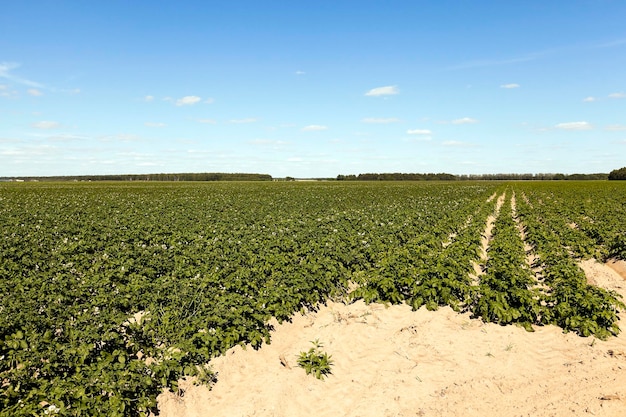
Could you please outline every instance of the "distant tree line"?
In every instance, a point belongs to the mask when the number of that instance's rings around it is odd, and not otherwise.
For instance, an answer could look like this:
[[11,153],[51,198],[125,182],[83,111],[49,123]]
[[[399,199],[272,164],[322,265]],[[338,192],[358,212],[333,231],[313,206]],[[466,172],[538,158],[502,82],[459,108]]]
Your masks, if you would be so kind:
[[442,173],[426,173],[422,174],[418,173],[364,173],[366,174],[350,175],[338,175],[336,180],[343,181],[431,181],[435,180],[444,181],[456,180],[458,178],[452,174]]
[[574,180],[578,181],[583,180],[607,180],[608,174],[604,173],[582,174],[543,173],[535,174],[527,173],[525,174],[493,174],[471,175],[463,175],[456,177],[460,180]]
[[617,169],[610,172],[608,178],[610,180],[626,180],[626,167],[622,167],[624,168]]
[[447,173],[426,173],[422,174],[416,173],[365,173],[367,174],[349,175],[338,175],[336,180],[343,181],[446,181],[489,180],[606,180],[610,175],[605,173],[587,174],[570,174],[568,175],[559,173],[531,174],[492,174],[470,175],[455,175]]
[[71,176],[51,176],[39,177],[35,176],[29,177],[0,178],[0,180],[16,180],[16,179],[28,181],[272,181],[272,176],[268,174],[244,173],[160,173],[156,174],[133,174],[111,175],[93,175]]

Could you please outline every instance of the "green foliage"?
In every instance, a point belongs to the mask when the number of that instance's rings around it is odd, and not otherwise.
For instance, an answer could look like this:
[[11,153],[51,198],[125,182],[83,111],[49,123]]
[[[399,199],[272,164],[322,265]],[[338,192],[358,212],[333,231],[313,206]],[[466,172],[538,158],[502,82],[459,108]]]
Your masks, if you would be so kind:
[[577,251],[573,241],[572,229],[594,230],[586,235],[595,240],[596,249],[592,252],[599,254],[615,251],[613,247],[609,250],[604,246],[610,236],[621,235],[624,231],[626,216],[623,205],[624,187],[617,185],[605,185],[592,187],[575,184],[568,188],[557,190],[534,187],[526,189],[528,202],[521,201],[519,207],[520,215],[527,227],[527,239],[534,246],[543,270],[544,282],[551,290],[542,296],[541,323],[558,325],[566,331],[572,331],[582,336],[593,335],[601,339],[618,334],[620,330],[617,323],[619,309],[626,308],[618,294],[588,284],[584,273],[577,264],[578,258],[585,257],[586,252]]
[[[259,347],[270,341],[270,318],[286,321],[298,310],[313,309],[330,298],[347,296],[350,285],[359,286],[348,297],[369,302],[402,303],[434,310],[444,305],[499,324],[515,323],[524,326],[554,324],[584,336],[608,337],[619,332],[617,310],[624,308],[616,294],[588,285],[576,264],[579,257],[623,257],[626,231],[626,190],[621,183],[491,183],[333,182],[179,183],[124,183],[0,183],[0,417],[44,415],[45,411],[71,416],[95,415],[144,416],[156,412],[156,396],[165,389],[177,390],[178,379],[189,375],[209,385],[216,377],[203,365],[237,344]],[[523,248],[510,219],[510,208],[504,208],[496,227],[485,275],[475,287],[468,274],[479,259],[480,239],[488,215],[494,211],[495,201],[487,198],[509,187],[518,193],[518,213],[543,269],[545,292],[535,291],[523,262]]]
[[537,291],[532,289],[534,282],[534,277],[526,263],[524,246],[518,229],[513,217],[512,209],[509,198],[509,203],[503,205],[494,226],[493,234],[488,253],[489,257],[486,266],[486,272],[480,281],[480,293],[475,302],[471,306],[474,316],[481,317],[484,321],[497,323],[502,325],[515,323],[521,325],[528,330],[532,330],[532,324],[539,324],[539,318],[541,314],[540,295]]
[[626,167],[622,167],[622,168],[611,171],[608,178],[610,180],[626,180]]
[[622,231],[622,233],[615,235],[610,244],[608,252],[608,257],[614,258],[622,260],[626,260],[626,233]]
[[306,352],[301,352],[297,361],[299,366],[303,368],[307,375],[312,374],[317,378],[321,380],[328,375],[332,374],[331,369],[334,363],[333,364],[332,356],[322,351],[323,346],[324,345],[317,340],[312,341],[313,347]]

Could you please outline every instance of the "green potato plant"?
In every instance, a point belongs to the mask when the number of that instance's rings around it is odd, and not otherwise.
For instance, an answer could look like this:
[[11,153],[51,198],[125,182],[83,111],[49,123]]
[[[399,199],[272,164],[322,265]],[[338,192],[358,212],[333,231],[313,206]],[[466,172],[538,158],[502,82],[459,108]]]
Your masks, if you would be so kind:
[[300,352],[298,360],[298,365],[304,369],[307,375],[313,374],[318,379],[323,380],[327,375],[332,374],[331,369],[334,363],[332,359],[332,356],[322,351],[323,344],[318,339],[311,341],[314,346],[306,352]]

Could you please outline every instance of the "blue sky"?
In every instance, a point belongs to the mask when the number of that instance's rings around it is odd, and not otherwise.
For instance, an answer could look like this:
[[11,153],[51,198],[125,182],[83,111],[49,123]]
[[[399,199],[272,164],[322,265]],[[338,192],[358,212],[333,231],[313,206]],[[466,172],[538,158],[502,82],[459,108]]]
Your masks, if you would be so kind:
[[511,173],[604,173],[626,165],[626,4],[624,0],[516,1],[261,1],[38,1],[3,1],[0,14],[0,176],[108,174],[178,172],[255,172],[280,177],[324,177],[371,172],[447,172],[455,174]]

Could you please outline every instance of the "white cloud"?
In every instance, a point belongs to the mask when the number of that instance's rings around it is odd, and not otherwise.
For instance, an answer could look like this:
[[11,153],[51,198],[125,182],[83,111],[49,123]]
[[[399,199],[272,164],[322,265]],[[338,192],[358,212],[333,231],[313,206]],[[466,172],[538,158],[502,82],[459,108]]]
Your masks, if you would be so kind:
[[289,142],[279,140],[269,139],[262,139],[258,138],[260,139],[255,139],[248,142],[251,144],[255,145],[268,146],[266,145],[278,146],[287,144]]
[[245,118],[241,119],[235,119],[229,120],[229,123],[234,124],[245,124],[254,123],[258,121],[260,119],[256,118]]
[[554,126],[558,129],[567,130],[591,130],[593,126],[589,123],[585,121],[577,121],[579,122],[574,122],[560,123]]
[[13,90],[10,90],[7,85],[3,84],[0,84],[0,97],[7,97],[16,96],[17,94],[17,92]]
[[363,124],[364,123],[377,124],[384,124],[395,123],[400,122],[400,119],[396,118],[366,118],[362,119]]
[[27,90],[27,93],[32,96],[42,96],[43,94],[40,90],[33,88]]
[[617,125],[610,125],[606,127],[605,126],[605,130],[610,131],[626,131],[626,125],[619,125],[615,124]]
[[202,100],[201,97],[195,96],[186,96],[176,100],[176,106],[192,105],[196,104]]
[[453,120],[451,123],[456,125],[467,124],[473,124],[478,123],[478,120],[468,117],[464,117],[462,118]]
[[150,95],[148,95],[144,97],[144,101],[147,102],[152,102],[154,100],[154,96]]
[[468,146],[470,145],[465,142],[453,140],[447,140],[449,141],[445,141],[442,143],[444,147],[445,146],[458,147]]
[[33,127],[40,129],[53,129],[58,128],[61,126],[59,122],[53,121],[41,121],[39,122],[33,123]]
[[145,122],[144,125],[148,127],[152,127],[161,128],[167,126],[165,123],[159,122]]
[[607,96],[610,98],[617,99],[626,98],[626,93],[620,92],[615,92],[617,93],[612,93]]
[[432,131],[427,129],[411,129],[406,131],[406,133],[410,135],[431,135],[432,133]]
[[508,89],[512,89],[519,88],[520,86],[519,84],[515,83],[508,83],[510,84],[506,84],[500,85],[500,88]]
[[99,137],[101,138],[98,139],[104,142],[113,142],[117,141],[128,142],[132,142],[141,140],[141,139],[138,135],[132,134],[121,133],[121,134]]
[[319,125],[309,125],[302,128],[302,131],[323,131],[328,129],[328,127],[327,126]]
[[382,87],[374,88],[368,91],[365,95],[368,96],[376,96],[374,97],[382,96],[395,95],[399,94],[399,90],[398,90],[397,86],[386,86]]
[[11,71],[12,70],[20,67],[20,64],[16,63],[8,62],[2,62],[0,65],[0,78],[5,78],[16,83],[33,87],[37,88],[41,88],[44,86],[41,84],[12,74]]
[[65,142],[83,140],[88,140],[92,138],[85,136],[74,135],[68,134],[58,134],[60,135],[56,135],[47,137],[47,140],[51,141],[60,142]]
[[583,102],[593,102],[597,101],[597,98],[592,96],[589,96],[585,98],[584,97]]
[[295,72],[296,75],[302,75],[306,74],[306,72],[298,70],[298,71]]

